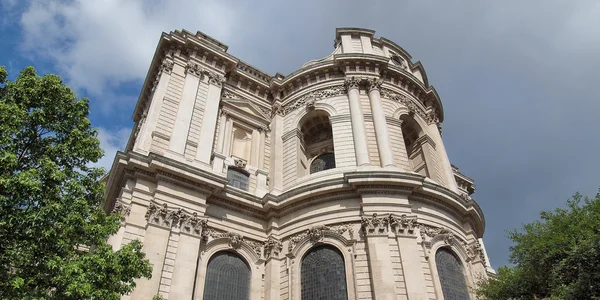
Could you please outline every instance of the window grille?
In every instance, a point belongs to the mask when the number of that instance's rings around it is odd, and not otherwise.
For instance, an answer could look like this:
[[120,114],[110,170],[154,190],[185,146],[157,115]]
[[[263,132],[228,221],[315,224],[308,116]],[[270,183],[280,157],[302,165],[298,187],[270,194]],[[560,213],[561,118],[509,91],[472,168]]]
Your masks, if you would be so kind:
[[463,270],[463,266],[455,255],[445,248],[441,248],[436,253],[435,257],[439,278],[443,294],[445,300],[459,300],[470,299]]
[[206,272],[206,277],[205,282],[203,300],[221,300],[225,299],[232,300],[248,300],[250,287],[250,268],[238,255],[230,252],[218,252],[209,260]]
[[345,269],[344,261],[341,253],[336,249],[330,246],[324,245],[313,248],[302,260],[301,265],[301,300],[325,299],[330,300],[347,300],[347,291]]
[[331,169],[336,167],[335,162],[335,158],[334,153],[327,153],[319,156],[315,158],[312,162],[310,166],[310,174],[311,174],[325,170]]
[[248,191],[249,181],[249,175],[242,171],[238,170],[234,168],[228,168],[227,173],[228,185],[244,190]]

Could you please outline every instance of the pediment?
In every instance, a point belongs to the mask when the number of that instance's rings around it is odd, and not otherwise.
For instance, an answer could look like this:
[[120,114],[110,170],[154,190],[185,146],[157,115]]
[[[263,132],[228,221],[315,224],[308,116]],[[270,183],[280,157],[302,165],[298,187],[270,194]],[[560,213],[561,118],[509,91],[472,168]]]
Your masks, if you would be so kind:
[[222,102],[224,107],[230,108],[244,115],[249,116],[256,117],[265,122],[270,124],[270,113],[267,109],[260,107],[249,100],[245,99],[223,99]]

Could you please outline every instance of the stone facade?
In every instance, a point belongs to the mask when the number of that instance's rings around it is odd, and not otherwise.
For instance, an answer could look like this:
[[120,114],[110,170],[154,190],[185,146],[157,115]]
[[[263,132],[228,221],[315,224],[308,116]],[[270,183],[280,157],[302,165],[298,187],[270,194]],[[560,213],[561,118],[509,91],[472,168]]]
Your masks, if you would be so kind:
[[227,46],[200,32],[177,31],[162,34],[133,116],[135,126],[125,151],[117,154],[107,180],[108,196],[104,207],[107,212],[116,211],[125,215],[121,230],[109,240],[114,249],[139,238],[153,267],[152,278],[139,280],[136,289],[123,299],[149,299],[158,294],[165,299],[203,299],[208,264],[212,256],[226,250],[237,254],[250,268],[250,300],[301,299],[302,259],[315,245],[328,245],[338,250],[344,261],[347,299],[444,299],[435,255],[440,247],[452,251],[458,260],[472,299],[475,281],[494,272],[485,254],[483,240],[485,221],[482,211],[470,195],[474,192],[474,183],[450,163],[441,137],[442,105],[421,64],[412,62],[410,54],[390,40],[374,37],[374,31],[356,28],[339,28],[336,33],[333,53],[326,58],[309,62],[290,75],[269,75],[227,53]]

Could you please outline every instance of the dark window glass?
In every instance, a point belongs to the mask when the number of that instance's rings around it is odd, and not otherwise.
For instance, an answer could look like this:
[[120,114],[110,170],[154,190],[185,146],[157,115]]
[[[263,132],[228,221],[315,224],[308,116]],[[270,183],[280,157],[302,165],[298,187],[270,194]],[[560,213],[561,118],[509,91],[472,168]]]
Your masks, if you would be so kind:
[[228,168],[227,172],[228,184],[229,185],[247,191],[248,189],[249,176],[244,172],[236,169],[234,168]]
[[237,255],[230,252],[219,252],[210,259],[207,267],[204,291],[203,300],[245,300],[249,299],[250,275],[250,267]]
[[436,253],[436,264],[444,299],[449,300],[459,300],[470,299],[463,270],[463,266],[455,255],[445,248],[441,248]]
[[334,153],[327,153],[319,156],[315,158],[312,162],[310,166],[310,174],[325,170],[331,169],[336,167],[335,164],[335,158]]
[[341,253],[336,249],[330,246],[324,245],[313,248],[302,260],[301,265],[301,296],[302,300],[313,300],[317,299],[330,300],[347,300],[347,295],[346,278],[344,261]]

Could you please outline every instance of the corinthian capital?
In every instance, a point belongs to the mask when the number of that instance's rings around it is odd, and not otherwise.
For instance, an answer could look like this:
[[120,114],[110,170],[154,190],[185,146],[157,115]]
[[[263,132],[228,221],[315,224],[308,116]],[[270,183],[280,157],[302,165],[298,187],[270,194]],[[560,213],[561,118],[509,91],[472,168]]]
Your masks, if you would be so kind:
[[159,69],[159,74],[163,72],[167,74],[170,74],[172,71],[174,64],[174,62],[165,58],[166,59],[163,59],[162,63]]
[[201,77],[202,75],[202,68],[197,64],[192,62],[188,62],[185,69],[185,73],[188,74],[188,73],[196,76]]
[[345,79],[345,86],[346,90],[355,89],[359,89],[360,79],[355,77],[350,77]]
[[378,78],[368,79],[368,92],[370,92],[373,90],[380,90],[383,83],[384,82],[380,79]]
[[209,84],[211,84],[221,87],[224,80],[221,76],[213,72],[206,72],[207,77],[208,75],[209,80]]

